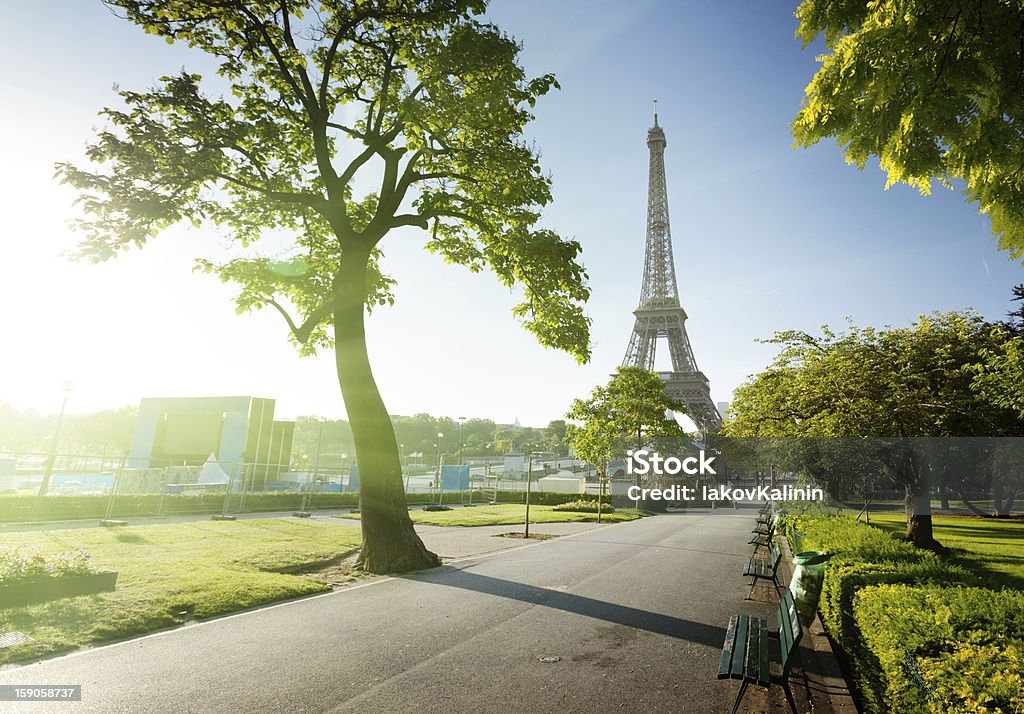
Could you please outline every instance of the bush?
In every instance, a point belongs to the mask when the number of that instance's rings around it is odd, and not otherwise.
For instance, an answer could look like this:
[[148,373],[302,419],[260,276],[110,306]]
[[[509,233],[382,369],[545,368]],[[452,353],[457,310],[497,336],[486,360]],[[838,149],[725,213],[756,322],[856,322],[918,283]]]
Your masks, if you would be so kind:
[[875,711],[924,712],[1024,712],[1024,593],[973,588],[913,587],[905,585],[885,585],[862,589],[854,606],[854,619],[862,637],[865,657],[859,658],[858,668],[867,663],[876,676],[862,688],[867,709]]
[[557,511],[565,511],[589,513],[596,513],[600,510],[601,513],[612,513],[616,509],[608,503],[602,503],[596,500],[579,500],[568,502],[554,506],[552,510]]

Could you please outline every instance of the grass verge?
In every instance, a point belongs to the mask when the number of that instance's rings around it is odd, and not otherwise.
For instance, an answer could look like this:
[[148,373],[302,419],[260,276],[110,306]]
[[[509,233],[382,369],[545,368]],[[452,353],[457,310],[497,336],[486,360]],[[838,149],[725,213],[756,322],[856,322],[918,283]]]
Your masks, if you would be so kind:
[[[525,504],[501,504],[468,508],[456,507],[449,511],[433,511],[413,510],[408,512],[414,523],[425,525],[448,526],[473,526],[512,525],[524,522],[526,510]],[[597,513],[554,511],[552,506],[530,506],[530,523],[597,522]],[[646,515],[634,509],[618,509],[614,512],[602,514],[601,521],[610,523],[635,520]],[[337,518],[358,519],[360,514],[338,514]]]
[[[997,588],[1004,586],[1024,591],[1024,522],[1021,518],[1003,519],[968,516],[938,516],[933,516],[934,537],[943,545],[954,550],[953,559],[986,581],[987,586]],[[902,513],[871,514],[871,524],[897,536],[906,531],[906,516]]]
[[358,526],[279,519],[254,519],[235,522],[201,522],[117,528],[75,529],[1,534],[0,547],[20,545],[55,554],[84,548],[97,568],[119,571],[116,592],[56,600],[47,603],[0,610],[0,633],[17,630],[38,641],[0,650],[0,664],[33,659],[107,641],[147,633],[194,619],[216,616],[280,600],[331,589],[327,582],[295,573],[333,563],[356,551],[361,541]]

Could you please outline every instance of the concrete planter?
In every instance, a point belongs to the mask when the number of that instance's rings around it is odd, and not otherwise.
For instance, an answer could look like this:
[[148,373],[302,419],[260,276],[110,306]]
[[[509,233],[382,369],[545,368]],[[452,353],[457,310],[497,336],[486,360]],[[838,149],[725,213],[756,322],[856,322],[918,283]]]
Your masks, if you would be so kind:
[[0,609],[40,603],[63,598],[114,591],[118,572],[101,572],[94,574],[80,575],[16,583],[0,586]]

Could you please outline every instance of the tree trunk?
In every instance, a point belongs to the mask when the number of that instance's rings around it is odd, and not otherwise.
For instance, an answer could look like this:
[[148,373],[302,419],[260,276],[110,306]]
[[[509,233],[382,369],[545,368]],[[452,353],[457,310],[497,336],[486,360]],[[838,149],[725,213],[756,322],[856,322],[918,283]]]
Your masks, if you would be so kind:
[[993,506],[994,508],[993,515],[997,517],[1004,518],[1009,517],[1015,497],[1015,493],[1011,491],[1004,496],[1005,489],[1001,480],[997,480],[993,486]]
[[352,255],[350,250],[343,255],[342,265],[334,286],[334,325],[336,369],[353,436],[360,479],[360,500],[362,543],[358,566],[371,573],[397,573],[419,570],[441,565],[438,556],[428,551],[415,531],[408,513],[402,478],[400,458],[392,423],[380,395],[371,370],[366,347],[364,323],[368,253]]
[[917,547],[932,550],[940,550],[941,546],[934,538],[933,534],[931,508],[931,495],[927,488],[920,492],[908,485],[906,489],[905,501],[907,517],[907,525],[906,538]]

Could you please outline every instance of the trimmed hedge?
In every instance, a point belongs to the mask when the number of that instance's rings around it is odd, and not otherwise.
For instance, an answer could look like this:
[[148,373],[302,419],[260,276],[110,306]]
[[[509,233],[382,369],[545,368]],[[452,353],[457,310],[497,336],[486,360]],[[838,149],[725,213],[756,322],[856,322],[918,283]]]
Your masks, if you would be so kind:
[[783,517],[783,526],[791,543],[800,542],[799,548],[834,553],[824,568],[824,582],[819,608],[823,622],[849,659],[853,682],[866,712],[1024,712],[1024,593],[984,589],[979,579],[964,568],[848,516],[792,515]]
[[[33,514],[37,499],[29,495],[1,495],[0,500],[0,523],[24,522],[33,520],[50,521],[101,519],[105,516],[110,497],[106,495],[82,495],[78,496],[48,495],[41,502],[37,514]],[[118,518],[153,516],[159,511],[162,515],[208,514],[219,513],[224,509],[225,494],[221,493],[200,494],[165,494],[161,500],[160,494],[120,494],[115,497],[111,517]],[[296,510],[303,503],[303,493],[293,492],[250,492],[245,495],[244,509],[240,509],[240,494],[234,493],[229,496],[228,512],[267,512]],[[358,506],[359,494],[354,492],[310,494],[309,507],[316,509],[349,508]],[[538,505],[558,505],[565,502],[567,494],[536,491],[531,493],[531,503]],[[498,491],[498,503],[525,503],[525,491]],[[470,500],[470,492],[444,492],[444,503],[455,504]],[[407,502],[413,505],[431,503],[430,493],[410,493]],[[494,493],[485,491],[471,494],[475,502],[488,502]]]
[[906,712],[1024,712],[1024,593],[973,588],[914,587],[903,585],[884,585],[863,589],[856,600],[854,617],[876,676],[862,692],[870,710]]
[[[162,501],[159,494],[122,494],[115,497],[111,517],[149,516],[156,514],[158,506],[162,515],[221,513],[226,497],[222,494],[165,494]],[[35,517],[39,520],[83,520],[104,518],[110,498],[106,495],[84,495],[80,496],[45,496]],[[286,511],[295,509],[302,503],[302,494],[294,492],[252,492],[245,495],[245,511]],[[17,522],[33,520],[32,512],[36,502],[36,496],[0,496],[0,522]],[[310,499],[312,508],[336,508],[353,507],[358,504],[358,493],[313,493]],[[229,500],[229,510],[238,509],[241,495],[232,493]]]
[[930,551],[919,549],[876,528],[860,523],[850,516],[787,516],[784,524],[790,544],[799,541],[803,550],[817,550],[834,554],[825,566],[823,587],[819,607],[823,622],[834,639],[852,656],[858,647],[858,633],[853,618],[853,603],[856,593],[862,588],[874,585],[898,583],[956,585],[972,582],[973,576],[963,568],[949,563]]

